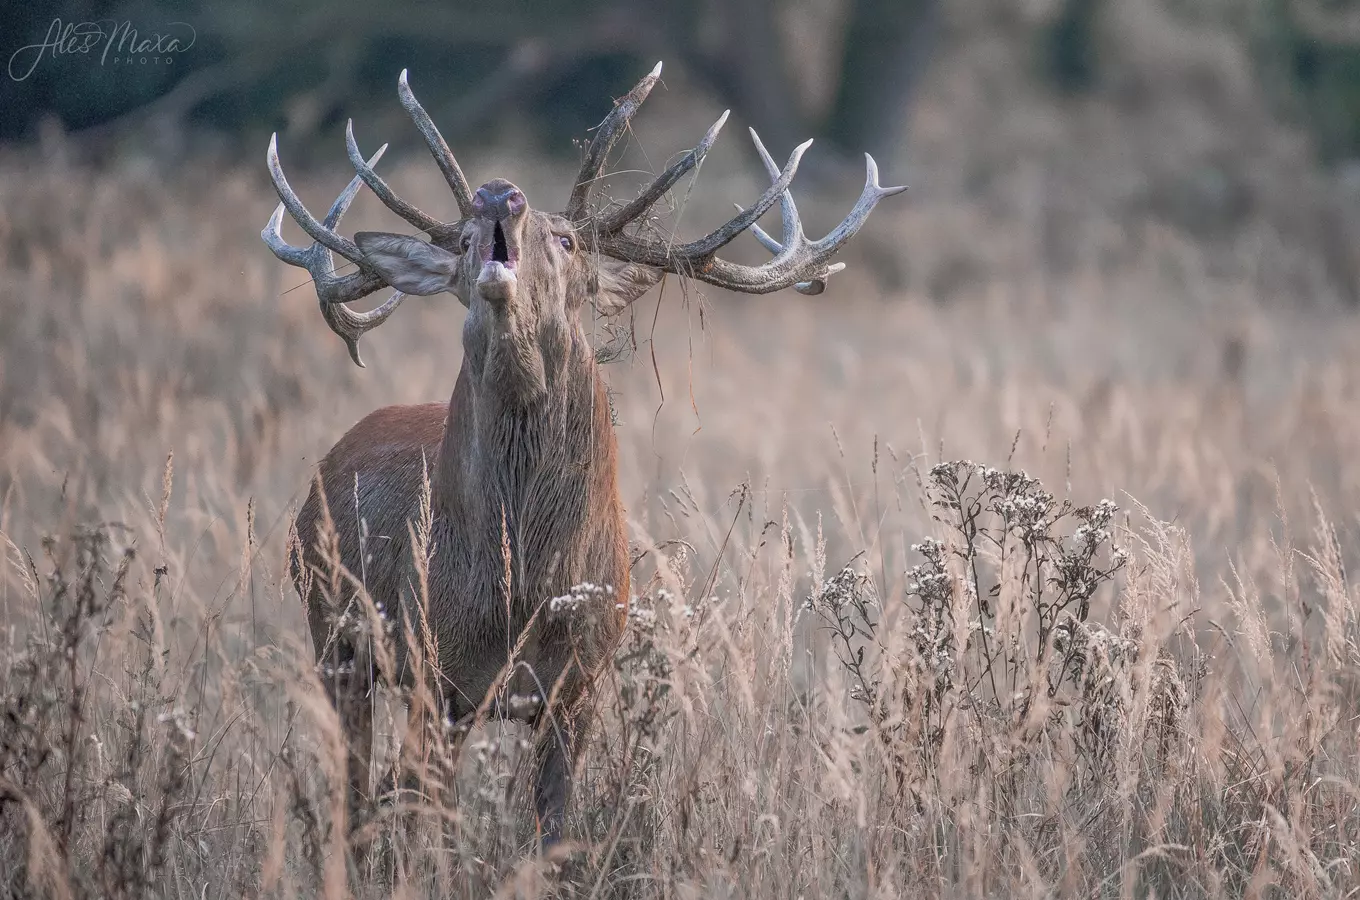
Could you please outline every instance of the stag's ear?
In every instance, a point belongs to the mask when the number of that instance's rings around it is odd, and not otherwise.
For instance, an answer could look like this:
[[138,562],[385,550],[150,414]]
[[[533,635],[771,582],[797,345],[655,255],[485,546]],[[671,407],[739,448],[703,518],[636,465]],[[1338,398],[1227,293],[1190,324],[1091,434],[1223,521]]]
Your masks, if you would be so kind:
[[625,309],[649,289],[659,283],[665,274],[661,269],[636,263],[626,262],[602,256],[598,260],[595,289],[591,293],[597,312],[603,315],[612,315]]
[[419,239],[399,234],[376,232],[357,232],[354,241],[365,255],[366,260],[391,287],[410,295],[429,295],[445,291],[457,294],[456,283],[460,259],[454,254]]

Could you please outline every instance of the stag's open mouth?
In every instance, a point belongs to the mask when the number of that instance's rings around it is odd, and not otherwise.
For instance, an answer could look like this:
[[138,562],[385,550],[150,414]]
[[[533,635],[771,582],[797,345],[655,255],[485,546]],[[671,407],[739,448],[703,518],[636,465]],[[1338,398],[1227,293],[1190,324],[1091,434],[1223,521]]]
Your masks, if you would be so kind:
[[501,222],[495,222],[491,240],[483,246],[482,253],[483,264],[478,278],[478,291],[485,299],[495,301],[508,299],[517,281],[515,269],[518,255],[517,247],[512,246],[506,230]]
[[511,259],[504,229],[501,223],[497,222],[494,227],[491,260],[505,264],[509,267],[511,263]]
[[519,254],[516,242],[512,242],[510,233],[503,223],[497,221],[493,227],[492,236],[481,246],[482,271],[479,277],[479,281],[497,280],[508,275],[513,279]]

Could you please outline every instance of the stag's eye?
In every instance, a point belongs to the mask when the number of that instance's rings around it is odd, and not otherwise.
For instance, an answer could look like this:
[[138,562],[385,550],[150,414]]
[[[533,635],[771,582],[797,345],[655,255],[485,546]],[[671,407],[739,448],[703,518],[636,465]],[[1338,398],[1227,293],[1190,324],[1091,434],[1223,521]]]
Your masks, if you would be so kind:
[[563,249],[568,252],[572,252],[575,248],[575,240],[569,235],[557,235],[557,240]]
[[459,241],[460,253],[466,253],[470,249],[472,240],[470,234],[464,234]]

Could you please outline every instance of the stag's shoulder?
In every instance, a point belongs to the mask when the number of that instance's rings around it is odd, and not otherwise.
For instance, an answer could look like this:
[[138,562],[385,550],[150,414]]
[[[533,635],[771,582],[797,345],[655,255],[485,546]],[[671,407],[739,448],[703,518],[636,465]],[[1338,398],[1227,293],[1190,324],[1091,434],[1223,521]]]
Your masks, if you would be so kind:
[[381,407],[358,421],[325,455],[298,518],[299,530],[305,539],[323,517],[323,497],[343,540],[357,533],[359,515],[368,520],[375,533],[404,534],[404,523],[419,496],[426,472],[433,468],[443,436],[449,407],[443,403]]
[[439,453],[449,407],[443,403],[383,407],[367,415],[352,427],[332,448],[321,461],[318,471],[328,496],[340,491],[347,496],[354,491],[356,478],[360,493],[372,493],[386,504],[403,504],[423,481],[423,472],[432,470]]
[[393,454],[403,455],[423,449],[437,448],[443,437],[449,410],[448,403],[435,402],[415,405],[398,405],[383,407],[368,414],[357,423],[344,435],[327,456],[330,461],[353,456],[382,456]]

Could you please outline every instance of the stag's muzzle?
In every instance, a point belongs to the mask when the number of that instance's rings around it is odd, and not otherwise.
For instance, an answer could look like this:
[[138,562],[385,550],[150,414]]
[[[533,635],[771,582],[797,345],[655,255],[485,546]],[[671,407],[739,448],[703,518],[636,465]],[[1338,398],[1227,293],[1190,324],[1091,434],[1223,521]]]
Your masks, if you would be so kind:
[[523,193],[513,184],[503,179],[496,179],[481,186],[474,195],[473,206],[479,216],[496,221],[504,221],[521,215],[527,207],[527,202]]
[[486,300],[506,300],[516,285],[515,271],[520,255],[521,241],[528,204],[523,192],[506,179],[496,179],[481,186],[474,195],[472,204],[476,217],[481,222],[479,250],[483,264],[478,279],[478,290]]

